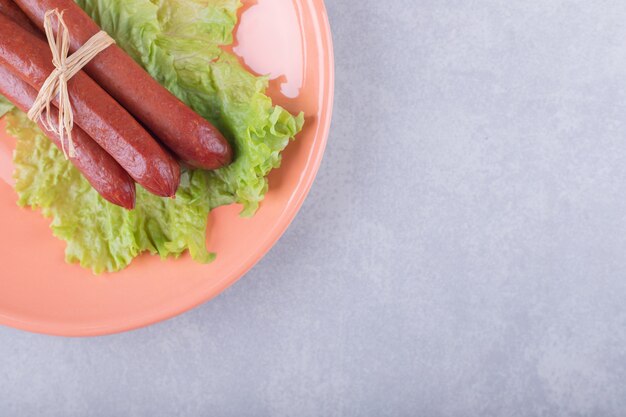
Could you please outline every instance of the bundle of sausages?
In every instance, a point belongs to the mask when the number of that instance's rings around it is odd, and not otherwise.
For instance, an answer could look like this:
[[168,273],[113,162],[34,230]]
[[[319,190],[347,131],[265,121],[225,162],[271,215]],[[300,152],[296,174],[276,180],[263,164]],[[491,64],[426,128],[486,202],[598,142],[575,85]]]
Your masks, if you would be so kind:
[[[213,170],[232,162],[232,152],[228,143],[216,128],[188,107],[158,83],[120,48],[114,44],[100,53],[80,72],[68,81],[68,88],[75,126],[72,135],[75,153],[69,158],[95,189],[107,200],[131,210],[135,203],[135,181],[156,195],[167,197],[175,195],[180,179],[180,168],[177,159],[193,167]],[[70,49],[73,53],[101,29],[73,0],[0,0],[0,92],[22,110],[27,112],[33,104],[41,87],[54,68],[50,49],[41,32],[46,11],[54,9],[63,11],[70,35]],[[60,138],[40,123],[40,127],[57,146],[61,147]],[[146,128],[157,137],[152,136]]]

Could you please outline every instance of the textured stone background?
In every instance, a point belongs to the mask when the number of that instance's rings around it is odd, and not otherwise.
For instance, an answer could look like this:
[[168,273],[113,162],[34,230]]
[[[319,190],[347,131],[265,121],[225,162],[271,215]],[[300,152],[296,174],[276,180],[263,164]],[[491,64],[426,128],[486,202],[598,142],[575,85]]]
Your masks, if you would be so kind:
[[624,416],[626,409],[626,4],[623,0],[404,0],[328,0],[337,57],[336,111],[328,151],[318,179],[300,215],[278,245],[251,273],[219,298],[176,319],[127,334],[84,340],[53,338],[0,328],[0,416],[348,416]]

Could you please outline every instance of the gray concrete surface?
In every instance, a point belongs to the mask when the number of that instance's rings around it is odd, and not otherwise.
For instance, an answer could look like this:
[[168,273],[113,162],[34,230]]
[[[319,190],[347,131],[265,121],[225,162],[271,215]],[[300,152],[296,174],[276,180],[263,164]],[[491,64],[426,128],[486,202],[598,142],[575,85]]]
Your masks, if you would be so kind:
[[360,1],[328,0],[337,57],[336,111],[328,152],[316,184],[301,213],[279,244],[248,276],[216,300],[176,319],[131,333],[102,338],[74,340],[33,335],[5,328],[0,329],[0,416],[349,416],[626,416],[626,5],[624,1],[541,0]]

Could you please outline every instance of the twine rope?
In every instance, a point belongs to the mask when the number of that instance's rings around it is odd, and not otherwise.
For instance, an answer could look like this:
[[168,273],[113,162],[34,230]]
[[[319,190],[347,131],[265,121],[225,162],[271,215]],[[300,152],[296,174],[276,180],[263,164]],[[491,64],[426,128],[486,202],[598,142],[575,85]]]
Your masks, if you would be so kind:
[[[39,92],[37,97],[28,114],[29,119],[35,122],[40,121],[46,128],[59,136],[63,151],[66,158],[75,156],[75,148],[72,139],[72,131],[74,123],[74,117],[67,85],[69,80],[75,75],[98,54],[115,42],[106,32],[100,31],[91,38],[74,53],[69,56],[69,30],[63,18],[63,12],[54,9],[46,12],[44,19],[44,29],[52,55],[52,62],[55,68],[46,80]],[[51,113],[53,108],[52,102],[58,94],[58,119],[57,127],[53,126]],[[56,37],[52,28],[53,16],[58,22],[58,28]]]

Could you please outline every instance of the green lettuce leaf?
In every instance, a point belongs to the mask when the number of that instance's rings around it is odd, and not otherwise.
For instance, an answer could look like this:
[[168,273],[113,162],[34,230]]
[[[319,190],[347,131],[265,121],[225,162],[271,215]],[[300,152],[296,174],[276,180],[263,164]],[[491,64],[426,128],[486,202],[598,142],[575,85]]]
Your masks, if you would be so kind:
[[14,108],[13,104],[0,94],[0,117],[2,117],[3,116]]
[[138,63],[162,84],[201,115],[215,124],[231,140],[237,158],[231,165],[216,171],[185,170],[176,199],[165,199],[153,196],[138,186],[136,210],[127,211],[108,203],[98,195],[34,124],[16,110],[7,116],[10,133],[19,138],[14,158],[16,167],[15,178],[20,205],[41,209],[44,215],[52,218],[51,227],[55,235],[67,242],[66,259],[91,269],[96,273],[119,270],[127,266],[136,256],[145,251],[165,258],[178,256],[188,250],[194,260],[205,263],[213,260],[215,255],[207,251],[205,242],[208,214],[211,209],[226,204],[239,203],[243,205],[243,215],[253,215],[267,191],[267,173],[280,165],[282,151],[303,126],[303,115],[295,117],[279,106],[273,106],[270,98],[265,95],[268,79],[250,74],[238,62],[236,58],[219,47],[232,42],[232,33],[237,19],[236,12],[240,5],[239,0],[76,0]]

